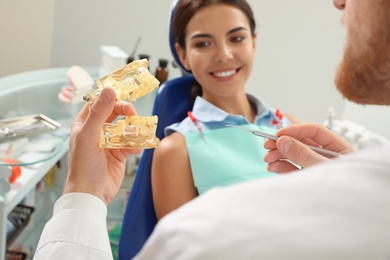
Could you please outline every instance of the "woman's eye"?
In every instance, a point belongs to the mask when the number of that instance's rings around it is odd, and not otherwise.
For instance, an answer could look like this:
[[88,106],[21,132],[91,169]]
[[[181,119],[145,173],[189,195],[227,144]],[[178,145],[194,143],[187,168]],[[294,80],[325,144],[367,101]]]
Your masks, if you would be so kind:
[[208,46],[211,45],[207,42],[199,42],[195,44],[195,47],[199,48],[203,48]]
[[244,40],[244,37],[240,36],[235,36],[237,37],[233,37],[231,41],[234,42],[240,42]]

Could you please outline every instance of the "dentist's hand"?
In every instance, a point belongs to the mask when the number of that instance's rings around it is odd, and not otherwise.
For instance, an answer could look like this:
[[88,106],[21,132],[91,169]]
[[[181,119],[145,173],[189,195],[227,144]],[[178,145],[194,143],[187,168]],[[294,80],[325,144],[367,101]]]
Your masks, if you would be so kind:
[[346,154],[354,152],[352,145],[328,129],[319,124],[308,124],[294,124],[279,130],[276,134],[280,138],[276,141],[268,139],[264,142],[264,147],[270,151],[265,155],[264,160],[268,165],[268,170],[272,172],[281,173],[286,173],[298,169],[296,165],[298,165],[305,168],[318,163],[329,160],[331,159],[315,152],[305,145],[304,144],[320,147],[342,154]]
[[111,122],[120,115],[132,115],[136,114],[134,106],[130,103],[126,102],[115,102],[116,94],[111,88],[105,88],[94,103],[89,107],[87,103],[76,117],[72,125],[71,131],[68,170],[67,180],[65,185],[64,194],[74,192],[81,192],[91,194],[99,198],[107,205],[111,202],[118,192],[124,176],[126,158],[131,154],[138,154],[142,150],[126,149],[105,149],[99,148],[98,144],[101,130],[104,122]]

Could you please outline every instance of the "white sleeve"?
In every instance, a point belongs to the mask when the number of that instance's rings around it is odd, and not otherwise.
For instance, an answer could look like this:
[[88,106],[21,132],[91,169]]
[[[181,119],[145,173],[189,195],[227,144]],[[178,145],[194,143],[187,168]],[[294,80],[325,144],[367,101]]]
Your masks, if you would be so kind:
[[58,199],[54,206],[53,216],[46,224],[40,238],[37,249],[33,260],[48,259],[113,259],[108,236],[106,220],[107,212],[107,207],[100,199],[92,195],[84,193],[69,193]]
[[180,259],[341,259],[389,259],[390,223],[390,178],[389,145],[386,151],[366,149],[364,153],[357,153],[351,156],[335,159],[331,162],[316,165],[294,173],[275,176],[212,189],[182,206],[161,219],[148,240],[135,259],[157,259],[161,260]]

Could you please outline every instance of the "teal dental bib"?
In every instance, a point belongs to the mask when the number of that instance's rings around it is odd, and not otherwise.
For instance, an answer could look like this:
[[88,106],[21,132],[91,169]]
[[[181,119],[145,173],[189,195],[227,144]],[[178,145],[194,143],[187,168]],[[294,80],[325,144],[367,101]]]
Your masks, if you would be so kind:
[[[264,138],[256,136],[248,132],[230,127],[227,127],[204,132],[204,141],[198,132],[189,132],[185,134],[187,148],[189,155],[190,163],[195,186],[198,189],[199,195],[214,187],[220,186],[224,186],[244,181],[277,175],[274,173],[268,172],[266,168],[267,164],[262,160],[267,151],[263,146]],[[248,124],[239,126],[248,129],[262,131],[273,135],[277,130],[269,127]]]

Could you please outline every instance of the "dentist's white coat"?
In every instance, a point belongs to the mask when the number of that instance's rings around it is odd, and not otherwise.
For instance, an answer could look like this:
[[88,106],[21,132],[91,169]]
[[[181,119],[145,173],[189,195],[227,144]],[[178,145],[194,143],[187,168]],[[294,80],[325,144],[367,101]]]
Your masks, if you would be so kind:
[[[162,219],[136,259],[304,259],[390,259],[390,145],[377,149],[364,151],[327,163],[308,168],[294,173],[267,179],[263,179],[212,190],[185,205]],[[47,224],[40,240],[35,259],[112,259],[106,227],[106,206],[98,199],[90,195],[73,193],[64,196],[57,201],[53,217]]]

